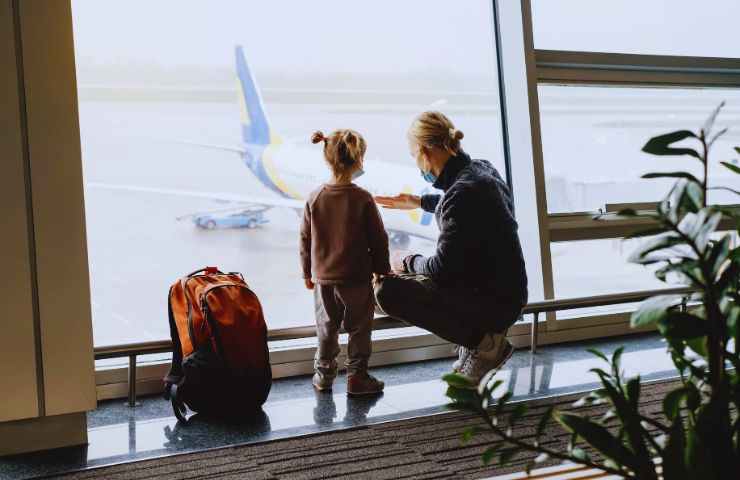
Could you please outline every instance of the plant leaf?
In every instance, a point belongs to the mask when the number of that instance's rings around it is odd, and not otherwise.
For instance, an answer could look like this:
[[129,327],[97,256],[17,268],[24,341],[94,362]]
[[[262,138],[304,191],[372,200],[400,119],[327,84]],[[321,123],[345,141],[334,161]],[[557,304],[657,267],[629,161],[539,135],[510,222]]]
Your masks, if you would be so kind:
[[[666,417],[671,421],[675,420],[680,410],[680,404],[688,394],[687,388],[682,386],[668,393],[663,400],[663,411]],[[680,424],[680,419],[678,421]]]
[[700,184],[702,183],[693,175],[687,172],[679,171],[674,172],[661,172],[649,173],[642,175],[642,179],[667,178],[682,178],[695,183]]
[[497,400],[494,412],[496,416],[499,416],[508,401],[513,395],[512,391],[507,391],[498,399]]
[[469,442],[480,430],[478,426],[472,426],[465,429],[462,436],[462,442],[465,443]]
[[[691,477],[687,471],[685,463],[686,441],[682,420],[679,418],[673,422],[671,428],[667,444],[662,453],[663,478],[674,479],[687,478]],[[676,392],[676,389],[668,394]],[[665,409],[665,400],[664,402],[664,411]]]
[[448,397],[461,406],[476,407],[480,406],[480,400],[475,391],[467,388],[460,388],[452,386],[449,386],[446,391],[446,396]]
[[686,148],[673,148],[669,146],[676,142],[689,138],[697,138],[693,132],[686,130],[680,130],[651,138],[642,148],[643,152],[655,155],[689,155],[701,160],[700,156],[694,149]]
[[586,350],[586,351],[596,356],[606,362],[609,362],[608,357],[602,352],[594,348],[590,348]]
[[519,419],[528,411],[528,406],[524,403],[518,403],[514,408],[509,415],[509,424],[512,425]]
[[450,386],[458,388],[464,388],[471,389],[476,387],[476,384],[469,379],[469,377],[456,373],[448,373],[443,376],[442,379],[444,381]]
[[714,281],[717,277],[723,264],[728,258],[730,254],[731,239],[731,235],[724,235],[720,240],[714,243],[711,250],[708,262],[712,270],[711,272],[712,276],[711,281]]
[[725,105],[725,101],[721,101],[719,105],[714,109],[705,122],[704,126],[701,128],[705,138],[710,136],[713,126],[718,115],[721,110]]
[[733,189],[729,187],[718,186],[716,187],[709,187],[708,190],[717,190],[728,191],[735,194],[740,195],[740,191]]
[[499,466],[504,466],[513,456],[519,452],[519,448],[518,447],[514,447],[501,451],[501,452],[499,456]]
[[725,134],[726,134],[729,129],[727,128],[723,128],[723,129],[716,133],[708,142],[707,146],[708,146],[709,149],[715,142],[717,140]]
[[705,336],[707,333],[707,322],[700,318],[692,314],[685,312],[670,311],[659,323],[660,333],[670,340],[672,339],[687,340]]
[[493,446],[488,448],[483,452],[482,457],[481,457],[484,464],[485,465],[489,465],[494,457],[497,451],[501,448],[501,444],[497,444]]
[[631,325],[633,328],[653,325],[665,317],[669,308],[681,303],[681,296],[677,295],[663,295],[653,297],[641,303],[637,310],[631,316]]
[[539,420],[536,430],[535,438],[539,441],[539,439],[542,435],[547,424],[553,417],[554,409],[554,405],[550,405],[548,408]]
[[640,383],[641,379],[639,375],[635,377],[628,380],[626,390],[628,398],[633,409],[637,409],[639,404],[640,390],[641,386]]
[[591,421],[574,414],[562,412],[555,417],[568,431],[575,433],[585,441],[605,456],[612,459],[618,463],[633,468],[635,465],[634,456],[631,451],[626,448],[619,439],[615,437],[604,427]]
[[[642,263],[649,262],[655,255],[651,256],[650,254],[674,247],[678,245],[682,245],[686,242],[681,237],[674,233],[670,232],[670,233],[661,234],[644,242],[636,249],[632,253],[628,258],[628,261],[632,263]],[[668,254],[672,257],[675,255],[669,251]]]
[[622,355],[624,351],[624,347],[625,346],[621,345],[613,352],[611,361],[613,368],[614,372],[617,372],[619,370],[619,366]]
[[732,163],[722,161],[724,162],[719,162],[728,169],[737,174],[740,174],[740,167]]
[[575,447],[571,449],[570,454],[574,459],[582,461],[586,461],[590,460],[588,455],[583,449],[578,447]]
[[695,352],[704,358],[708,358],[707,338],[703,336],[699,337],[690,338],[686,340],[686,344]]

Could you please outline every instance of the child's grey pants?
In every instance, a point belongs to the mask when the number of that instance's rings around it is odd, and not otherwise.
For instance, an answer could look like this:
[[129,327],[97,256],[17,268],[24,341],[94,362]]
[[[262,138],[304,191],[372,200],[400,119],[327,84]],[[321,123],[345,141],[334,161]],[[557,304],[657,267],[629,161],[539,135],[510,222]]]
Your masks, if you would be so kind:
[[316,371],[329,378],[336,376],[337,365],[336,358],[340,351],[338,339],[340,325],[348,334],[348,342],[346,368],[349,375],[366,371],[371,351],[371,342],[372,322],[374,315],[374,292],[369,278],[367,282],[344,285],[316,285],[314,291],[318,345],[314,364]]

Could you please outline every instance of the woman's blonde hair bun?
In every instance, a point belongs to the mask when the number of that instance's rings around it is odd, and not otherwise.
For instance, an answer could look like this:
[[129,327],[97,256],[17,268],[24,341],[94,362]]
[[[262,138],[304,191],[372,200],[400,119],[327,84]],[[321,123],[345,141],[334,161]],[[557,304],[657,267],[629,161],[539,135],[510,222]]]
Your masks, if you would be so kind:
[[322,141],[325,141],[326,139],[325,135],[320,131],[316,131],[312,134],[311,139],[312,144],[316,144]]
[[464,136],[463,132],[455,128],[455,127],[449,118],[439,111],[428,111],[422,113],[415,118],[410,127],[408,132],[409,138],[421,146],[428,147],[434,147],[444,149],[452,155],[456,155],[461,149],[460,141]]

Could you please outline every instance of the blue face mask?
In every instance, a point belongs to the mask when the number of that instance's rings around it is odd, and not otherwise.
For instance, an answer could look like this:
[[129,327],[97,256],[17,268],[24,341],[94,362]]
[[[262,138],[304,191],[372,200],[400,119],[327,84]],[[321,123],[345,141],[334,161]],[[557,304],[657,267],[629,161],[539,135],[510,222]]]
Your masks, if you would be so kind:
[[423,179],[427,182],[431,184],[435,183],[437,181],[438,177],[432,173],[420,169],[420,172]]
[[364,174],[365,173],[363,169],[361,168],[357,170],[351,175],[352,180],[354,180],[358,178]]

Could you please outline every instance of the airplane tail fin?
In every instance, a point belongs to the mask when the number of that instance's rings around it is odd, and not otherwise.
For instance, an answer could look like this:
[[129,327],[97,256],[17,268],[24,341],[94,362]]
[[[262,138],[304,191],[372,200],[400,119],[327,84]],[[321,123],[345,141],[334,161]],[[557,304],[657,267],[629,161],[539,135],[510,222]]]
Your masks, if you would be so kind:
[[271,141],[271,133],[264,106],[255,78],[250,70],[244,54],[243,47],[239,45],[235,49],[236,70],[238,82],[238,90],[243,141],[249,145],[269,145]]

